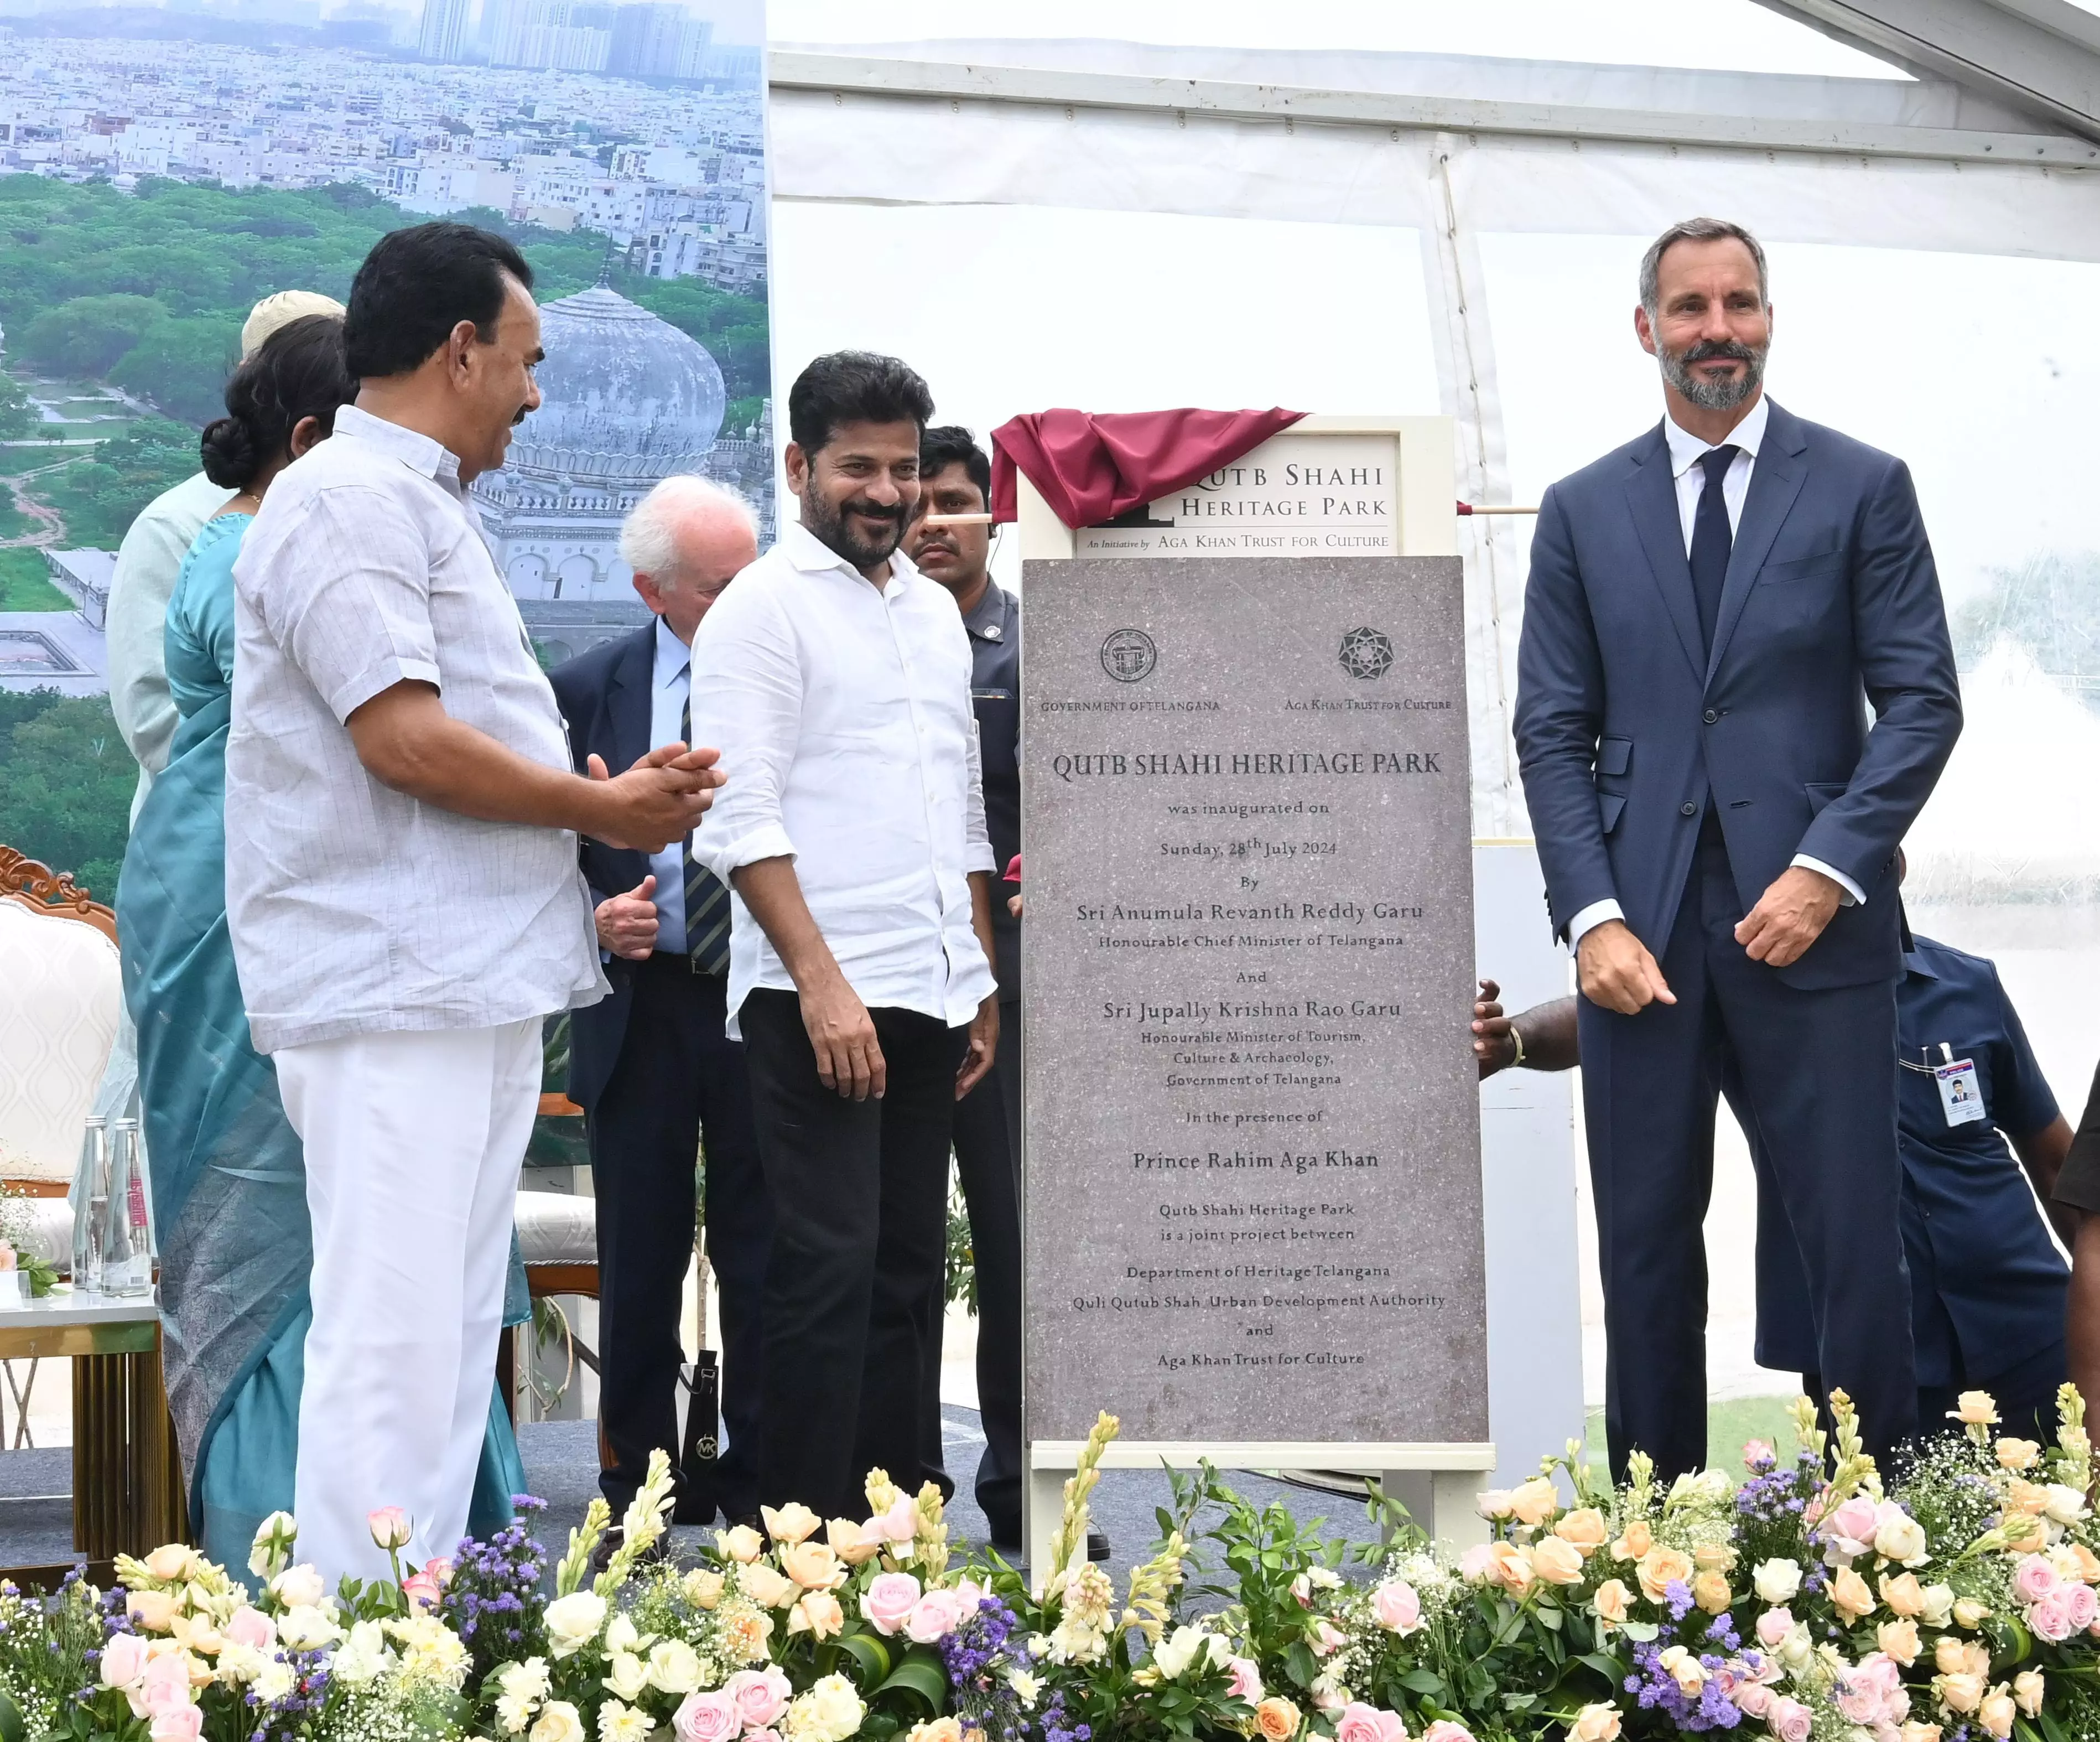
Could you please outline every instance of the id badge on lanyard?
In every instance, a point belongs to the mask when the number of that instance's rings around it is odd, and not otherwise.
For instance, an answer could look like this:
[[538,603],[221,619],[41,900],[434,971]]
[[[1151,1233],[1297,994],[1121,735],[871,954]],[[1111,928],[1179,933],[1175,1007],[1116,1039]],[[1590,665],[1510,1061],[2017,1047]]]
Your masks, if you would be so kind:
[[1950,1045],[1941,1043],[1943,1062],[1930,1067],[1949,1128],[1988,1118],[1981,1094],[1977,1071],[1972,1059],[1954,1059]]

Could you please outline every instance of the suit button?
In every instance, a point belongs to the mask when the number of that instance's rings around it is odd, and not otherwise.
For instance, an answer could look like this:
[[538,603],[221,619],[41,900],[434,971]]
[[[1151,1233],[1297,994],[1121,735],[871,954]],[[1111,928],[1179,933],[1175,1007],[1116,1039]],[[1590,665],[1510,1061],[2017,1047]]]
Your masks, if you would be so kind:
[[1699,807],[1694,802],[1688,802],[1680,807],[1680,814],[1686,818],[1693,817],[1698,814]]
[[1715,723],[1719,717],[1718,711],[1709,708],[1703,714],[1704,722],[1710,725]]

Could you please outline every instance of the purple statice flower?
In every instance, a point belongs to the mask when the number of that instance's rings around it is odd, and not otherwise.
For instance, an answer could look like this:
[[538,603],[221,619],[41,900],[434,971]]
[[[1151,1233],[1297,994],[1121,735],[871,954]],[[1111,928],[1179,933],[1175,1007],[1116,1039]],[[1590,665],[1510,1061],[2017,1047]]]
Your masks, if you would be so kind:
[[516,1519],[485,1542],[464,1538],[456,1551],[452,1574],[439,1607],[440,1616],[453,1628],[472,1655],[477,1674],[486,1674],[496,1661],[532,1655],[541,1634],[545,1599],[540,1585],[546,1567],[546,1551],[530,1534],[531,1520],[546,1504],[528,1495],[514,1496]]

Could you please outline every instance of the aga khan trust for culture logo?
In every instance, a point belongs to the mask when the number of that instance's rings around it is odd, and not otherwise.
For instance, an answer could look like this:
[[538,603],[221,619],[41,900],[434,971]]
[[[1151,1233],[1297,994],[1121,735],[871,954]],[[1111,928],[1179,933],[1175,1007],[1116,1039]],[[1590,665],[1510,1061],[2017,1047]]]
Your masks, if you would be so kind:
[[1394,663],[1395,653],[1392,642],[1384,633],[1368,626],[1352,629],[1343,635],[1338,657],[1340,665],[1352,679],[1371,681],[1383,676]]

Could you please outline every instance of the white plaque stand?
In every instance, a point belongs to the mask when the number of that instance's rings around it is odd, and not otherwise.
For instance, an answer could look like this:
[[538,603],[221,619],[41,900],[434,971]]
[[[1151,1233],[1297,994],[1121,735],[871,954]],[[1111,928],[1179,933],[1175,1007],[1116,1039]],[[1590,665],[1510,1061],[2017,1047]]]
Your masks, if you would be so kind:
[[[1017,478],[1017,524],[1024,563],[1105,556],[1449,555],[1458,553],[1453,424],[1445,418],[1317,416],[1304,418],[1237,463],[1239,478],[1220,474],[1176,496],[1176,504],[1200,508],[1206,519],[1173,511],[1152,516],[1171,524],[1073,529],[1063,525],[1025,475]],[[1117,1440],[1101,1460],[1104,1468],[1193,1468],[1204,1460],[1229,1470],[1316,1469],[1373,1475],[1436,1538],[1458,1545],[1485,1538],[1486,1528],[1472,1505],[1476,1492],[1498,1461],[1493,1442],[1377,1443],[1253,1439],[1213,1441]],[[1367,461],[1383,464],[1390,483],[1383,524],[1322,518],[1315,493],[1312,518],[1287,524],[1237,515],[1233,503],[1252,493],[1256,466],[1270,473],[1308,453],[1352,472]],[[1082,1442],[1033,1439],[1031,1425],[1025,1449],[1024,1530],[1031,1577],[1039,1590],[1049,1573],[1048,1550],[1061,1514],[1062,1484],[1075,1468]],[[1024,1214],[1027,1171],[1024,1116]]]

